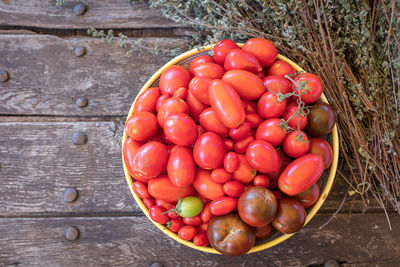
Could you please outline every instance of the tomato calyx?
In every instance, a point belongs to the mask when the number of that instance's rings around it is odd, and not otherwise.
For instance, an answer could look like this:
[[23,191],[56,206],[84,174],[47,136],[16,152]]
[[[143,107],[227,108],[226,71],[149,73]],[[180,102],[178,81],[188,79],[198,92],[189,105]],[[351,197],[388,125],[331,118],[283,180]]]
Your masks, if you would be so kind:
[[175,212],[179,215],[181,214],[182,210],[181,205],[182,207],[182,201],[180,197],[178,196],[180,195],[177,195],[178,199],[178,201],[176,205],[176,207],[166,211],[167,212],[161,213],[163,214]]

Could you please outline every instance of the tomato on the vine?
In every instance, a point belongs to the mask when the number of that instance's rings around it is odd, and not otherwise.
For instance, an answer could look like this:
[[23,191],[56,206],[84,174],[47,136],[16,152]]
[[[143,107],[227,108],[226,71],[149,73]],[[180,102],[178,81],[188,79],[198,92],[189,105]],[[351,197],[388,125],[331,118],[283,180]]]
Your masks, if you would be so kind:
[[279,117],[285,112],[286,108],[286,99],[280,100],[278,98],[274,93],[270,92],[266,92],[266,93],[262,95],[258,102],[257,107],[257,111],[260,116],[265,119],[267,119]]
[[310,146],[310,142],[307,136],[303,131],[298,131],[296,130],[289,133],[284,140],[282,146],[283,150],[286,154],[287,155],[293,158],[296,158],[301,156],[305,154],[309,151]]
[[304,112],[305,111],[296,113],[298,110],[298,106],[294,106],[287,108],[282,117],[287,123],[289,127],[290,127],[297,130],[303,130],[306,126],[308,117],[306,113]]
[[[317,75],[310,73],[301,73],[293,79],[293,80],[295,84],[293,87],[293,91],[297,91],[297,92],[301,91],[301,100],[306,104],[310,104],[318,100],[322,94],[323,90],[323,85],[322,81]],[[305,84],[304,86],[302,85]]]
[[259,125],[256,132],[256,139],[264,140],[270,143],[274,146],[277,146],[281,144],[285,138],[287,134],[281,126],[281,120],[278,118],[274,118],[266,120]]
[[177,219],[173,219],[168,222],[167,221],[166,227],[170,229],[172,232],[177,233],[178,233],[179,229],[185,225],[182,221],[183,220]]
[[263,78],[264,85],[267,89],[267,91],[277,94],[280,92],[283,94],[286,94],[291,92],[292,85],[290,81],[280,76],[273,75],[271,76],[267,76]]

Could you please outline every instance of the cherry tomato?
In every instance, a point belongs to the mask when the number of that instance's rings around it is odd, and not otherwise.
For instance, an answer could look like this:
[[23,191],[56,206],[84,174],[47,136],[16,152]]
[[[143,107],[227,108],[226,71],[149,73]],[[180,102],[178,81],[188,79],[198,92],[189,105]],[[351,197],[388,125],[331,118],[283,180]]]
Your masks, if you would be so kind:
[[151,197],[143,199],[143,202],[148,209],[149,209],[153,206],[155,205],[155,201],[153,197]]
[[157,100],[156,105],[156,111],[158,112],[164,102],[170,98],[170,95],[166,94],[161,95]]
[[150,208],[149,211],[150,218],[154,221],[158,223],[163,224],[167,223],[169,220],[169,218],[167,214],[163,214],[167,211],[164,207],[160,206],[154,206]]
[[268,69],[267,74],[268,76],[273,75],[284,77],[286,76],[284,75],[290,75],[295,73],[295,71],[293,67],[288,63],[284,61],[280,60],[276,60]]
[[260,174],[256,176],[253,181],[254,185],[257,186],[268,188],[268,187],[270,184],[270,179],[265,175]]
[[164,127],[164,124],[168,117],[175,114],[182,113],[187,114],[189,113],[189,109],[187,103],[183,100],[181,99],[171,98],[167,100],[166,99],[163,103],[158,112],[157,117],[158,122],[160,126],[160,127]]
[[206,232],[201,232],[196,235],[195,235],[193,239],[193,243],[197,246],[207,246],[209,243],[208,238]]
[[304,208],[308,208],[315,204],[319,198],[320,190],[318,183],[314,183],[311,187],[305,190],[305,191],[294,196],[295,199],[301,203],[304,207]]
[[175,205],[167,201],[160,199],[155,199],[155,203],[157,206],[161,206],[163,207],[168,211],[175,208]]
[[192,60],[189,66],[189,69],[190,73],[194,75],[194,69],[198,66],[204,63],[214,63],[214,61],[212,57],[206,55],[202,55]]
[[262,67],[257,59],[253,54],[245,52],[244,50],[238,49],[232,49],[227,55],[225,59],[224,66],[224,67],[227,71],[232,70],[245,70],[251,72],[255,74],[262,71]]
[[197,230],[194,226],[188,225],[184,225],[179,229],[178,234],[179,238],[183,239],[181,240],[186,240],[188,241],[193,239],[197,232]]
[[258,102],[257,107],[257,111],[260,116],[265,119],[267,119],[279,117],[285,112],[286,106],[286,99],[284,99],[280,102],[275,94],[271,92],[266,92],[266,93],[262,95]]
[[207,131],[216,133],[217,134],[222,138],[228,137],[229,133],[229,128],[228,128],[218,119],[215,111],[210,107],[211,108],[206,108],[199,116],[200,125]]
[[183,100],[185,100],[187,96],[187,89],[183,87],[182,87],[178,89],[174,92],[173,97],[174,98],[179,98]]
[[167,165],[167,170],[168,176],[172,183],[173,184],[178,187],[190,185],[193,181],[195,177],[196,169],[196,165],[193,158],[193,154],[191,149],[186,147],[178,146],[174,146],[171,151],[169,159]]
[[[198,226],[198,230],[201,232],[207,232],[208,227],[208,223],[203,223],[202,225]],[[212,215],[211,212],[210,214]]]
[[199,117],[202,111],[203,112],[206,108],[206,106],[196,99],[190,91],[188,91],[188,94],[186,98],[186,101],[188,105],[189,109],[189,113],[192,118],[197,122],[201,121],[200,120]]
[[276,47],[273,42],[270,41],[262,38],[253,38],[249,40],[242,46],[242,50],[252,54],[257,58],[263,68],[271,65],[276,59],[279,53]]
[[219,167],[222,163],[224,158],[225,152],[225,145],[222,140],[219,136],[212,132],[206,132],[199,137],[196,141],[194,145],[193,152],[195,163],[200,167],[204,169],[214,169]]
[[274,229],[271,224],[267,224],[267,225],[255,228],[255,232],[256,240],[262,240],[267,238],[272,234]]
[[322,102],[316,102],[313,106],[309,106],[308,122],[306,130],[311,136],[320,136],[328,134],[332,131],[336,121],[336,115],[332,108],[329,104]]
[[149,88],[139,95],[136,100],[134,106],[134,113],[142,112],[145,111],[153,113],[157,112],[156,111],[156,105],[157,101],[160,96],[160,91],[158,87],[153,87],[155,88]]
[[147,189],[147,185],[139,181],[137,181],[132,184],[132,186],[134,191],[140,198],[145,199],[150,197],[150,196]]
[[280,175],[284,169],[288,166],[291,161],[291,158],[290,158],[284,153],[282,149],[278,149],[277,152],[280,160],[279,163],[279,168],[277,172],[270,173],[267,175],[270,180],[270,188],[274,188],[274,189],[278,188],[278,180]]
[[213,49],[213,58],[217,64],[223,65],[225,61],[225,59],[228,53],[233,49],[237,49],[239,48],[235,42],[231,40],[227,39],[223,39],[225,40],[222,40],[215,45]]
[[248,136],[251,130],[251,128],[250,123],[246,122],[243,122],[241,125],[235,128],[231,128],[229,132],[230,135],[232,139],[236,140],[240,140],[243,139]]
[[289,234],[294,233],[301,229],[305,223],[306,217],[306,213],[304,208],[299,202],[292,198],[283,198],[278,201],[278,210],[277,214],[272,223],[273,227],[277,230],[284,234]]
[[310,104],[317,101],[320,97],[322,94],[323,89],[323,85],[322,81],[317,75],[310,73],[302,73],[297,76],[293,79],[296,85],[293,85],[293,91],[299,91],[301,87],[296,87],[302,83],[306,83],[306,87],[309,89],[301,89],[301,100],[306,104]]
[[234,179],[244,184],[246,184],[252,182],[257,173],[257,171],[251,167],[246,158],[245,155],[239,154],[237,154],[237,155],[239,159],[239,167],[237,170],[233,172],[233,179]]
[[232,87],[228,84],[220,80],[213,80],[209,87],[209,98],[211,106],[216,113],[217,117],[226,127],[230,128],[234,128],[238,126],[243,122],[245,118],[245,114],[240,97]]
[[223,189],[224,193],[230,197],[234,198],[238,198],[244,190],[243,184],[237,181],[233,180],[234,181],[230,181],[226,182],[223,186]]
[[221,79],[225,72],[224,68],[221,66],[215,63],[204,63],[194,68],[194,73],[195,77],[199,77],[200,78],[205,77],[213,79]]
[[167,175],[162,175],[158,177],[150,180],[149,179],[148,187],[148,191],[151,196],[157,199],[160,199],[169,202],[176,203],[178,200],[178,196],[181,198],[194,195],[194,189],[192,185],[185,187],[178,187],[172,184],[170,180]]
[[196,99],[205,105],[210,105],[209,97],[208,92],[208,88],[212,80],[211,78],[205,77],[200,78],[198,77],[194,77],[189,84],[189,92],[191,92]]
[[286,195],[293,196],[302,192],[303,192],[318,180],[323,172],[324,168],[324,162],[321,156],[312,154],[307,154],[296,159],[287,166],[283,171],[279,177],[278,184],[281,191]]
[[[179,214],[175,211],[171,211],[167,213],[170,218],[172,219],[176,219],[180,218]],[[177,207],[175,206],[171,209],[175,209]]]
[[216,182],[211,179],[211,172],[202,169],[198,169],[196,173],[196,177],[193,183],[194,188],[202,195],[208,199],[212,200],[216,199],[225,195],[222,188],[222,184]]
[[224,168],[228,173],[232,173],[236,171],[239,167],[239,159],[238,155],[234,152],[229,152],[225,155],[224,160]]
[[315,137],[316,138],[311,138],[309,153],[319,155],[323,158],[324,162],[324,169],[328,169],[332,162],[333,158],[331,145],[325,140],[324,139]]
[[237,205],[237,201],[235,198],[227,197],[221,197],[212,201],[210,205],[210,210],[212,214],[217,216],[220,215],[225,215],[231,212],[236,209]]
[[279,156],[276,150],[271,144],[266,141],[262,140],[256,140],[251,142],[248,147],[246,151],[246,158],[250,165],[255,169],[263,173],[270,173],[278,171],[279,167]]
[[234,147],[234,142],[230,139],[224,139],[223,141],[225,145],[226,151],[227,152],[232,151]]
[[246,253],[252,248],[255,241],[255,236],[254,232],[252,228],[242,221],[237,213],[232,213],[227,215],[221,216],[216,216],[212,218],[210,222],[208,227],[207,234],[209,240],[212,247],[221,253],[225,255],[232,256],[238,256],[242,255]]
[[207,203],[203,208],[203,209],[200,216],[201,216],[201,218],[203,222],[204,223],[208,223],[211,219],[213,215],[212,214],[210,210],[210,203]]
[[250,72],[243,70],[230,70],[223,75],[222,80],[226,82],[231,85],[238,94],[241,99],[248,100],[253,100],[257,99],[264,93],[266,89],[264,85],[262,80],[256,75]]
[[132,167],[136,174],[141,177],[149,179],[154,178],[161,174],[161,172],[165,169],[169,155],[167,149],[165,145],[159,142],[153,142],[153,141],[145,144],[140,147],[137,151],[133,159]]
[[126,122],[125,126],[125,130],[128,136],[137,141],[145,141],[156,135],[158,130],[158,125],[156,116],[153,113],[145,111],[146,112],[140,112],[136,113],[129,118]]
[[133,161],[134,157],[136,154],[137,150],[141,147],[142,143],[133,140],[129,138],[125,141],[123,148],[123,157],[125,165],[130,175],[136,180],[138,180],[147,183],[148,179],[140,176],[134,171],[133,165]]
[[182,220],[186,225],[198,226],[202,224],[203,222],[200,216],[201,215],[197,215],[193,217],[183,217]]
[[195,122],[191,117],[186,114],[182,113],[178,113],[168,117],[165,121],[164,126],[164,133],[168,139],[172,142],[177,145],[184,146],[189,146],[194,144],[197,138],[198,134],[198,130],[197,126]]
[[166,227],[170,229],[172,232],[177,233],[178,233],[179,229],[185,225],[182,221],[183,220],[177,219],[173,219],[168,222],[167,223]]
[[306,134],[302,131],[291,131],[287,136],[283,142],[282,146],[283,150],[286,154],[287,155],[293,158],[296,158],[301,156],[305,154],[309,151],[310,145],[310,144],[309,140]]
[[249,112],[245,114],[245,121],[249,123],[252,129],[253,128],[257,128],[263,121],[263,120],[257,113]]
[[245,153],[247,148],[249,144],[255,140],[253,136],[254,135],[250,135],[245,138],[237,141],[236,142],[234,145],[234,151],[237,153],[241,154]]
[[175,92],[178,89],[182,87],[187,88],[192,77],[188,70],[181,66],[175,65],[168,67],[161,75],[159,83],[159,87],[163,95],[164,94],[168,94],[172,96]]
[[226,171],[225,169],[221,168],[216,168],[218,169],[214,169],[211,174],[211,179],[216,182],[221,184],[226,182],[232,178],[232,174]]
[[[308,118],[307,114],[303,113],[305,114],[294,115],[297,111],[298,110],[298,106],[293,106],[288,108],[287,108],[285,112],[282,117],[285,121],[288,121],[288,126],[291,127],[295,129],[303,130],[305,127],[307,123],[307,118]],[[290,120],[288,119],[291,117],[292,117]],[[299,123],[298,121],[299,119]],[[299,127],[300,125],[300,129]]]
[[273,118],[265,121],[261,123],[258,127],[255,135],[256,139],[264,140],[268,142],[274,146],[277,146],[281,144],[285,138],[287,134],[286,133],[280,125],[281,124],[281,120],[277,118]]
[[269,190],[265,188],[255,186],[243,192],[239,199],[238,204],[238,209],[239,215],[243,221],[249,225],[254,227],[258,227],[263,226],[271,222],[274,218],[276,214],[277,210],[277,201],[273,193]]
[[280,76],[267,76],[263,78],[264,85],[267,89],[267,91],[278,94],[280,91],[282,94],[286,94],[291,92],[291,90],[292,86],[290,81]]

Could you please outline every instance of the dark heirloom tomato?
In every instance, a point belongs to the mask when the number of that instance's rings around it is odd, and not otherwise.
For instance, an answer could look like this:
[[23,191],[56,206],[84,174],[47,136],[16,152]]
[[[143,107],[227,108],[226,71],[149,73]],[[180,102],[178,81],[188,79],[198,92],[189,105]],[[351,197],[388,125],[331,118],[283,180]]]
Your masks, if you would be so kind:
[[189,70],[194,76],[194,68],[195,68],[200,65],[204,63],[210,63],[208,62],[214,63],[214,61],[212,57],[206,55],[202,55],[192,60],[189,66]]
[[211,179],[211,172],[202,169],[198,169],[196,173],[196,176],[194,182],[193,180],[193,185],[194,187],[197,191],[199,193],[206,198],[212,200],[216,199],[225,195],[222,188],[222,184],[216,182]]
[[271,222],[275,216],[277,211],[277,201],[274,194],[269,190],[262,187],[255,186],[245,191],[240,197],[238,203],[238,209],[239,215],[243,221],[249,225],[254,227],[258,227],[263,226]]
[[272,173],[278,171],[279,167],[279,156],[276,150],[271,144],[266,141],[262,140],[256,140],[251,142],[248,147],[246,151],[246,158],[250,165],[255,169],[263,173]]
[[188,88],[189,83],[192,77],[188,70],[181,66],[175,65],[173,65],[164,70],[160,78],[159,87],[162,93],[164,94],[168,94],[172,96],[175,92],[178,89],[182,87]]
[[239,159],[238,155],[234,152],[229,152],[225,155],[224,160],[224,168],[228,173],[232,173],[238,169],[239,167]]
[[193,152],[195,163],[200,167],[204,169],[213,169],[217,168],[222,164],[225,154],[225,145],[222,140],[219,136],[212,132],[206,132],[199,137],[196,141],[194,145]]
[[257,128],[263,121],[263,119],[255,112],[247,112],[245,117],[245,121],[246,121],[250,123],[251,128]]
[[260,116],[265,119],[275,118],[279,117],[285,112],[286,106],[286,99],[284,99],[280,102],[275,94],[271,92],[266,92],[266,93],[262,95],[258,102],[257,107],[257,111]]
[[134,157],[132,166],[135,173],[139,176],[144,178],[151,179],[156,177],[161,174],[161,172],[165,169],[169,156],[167,148],[165,145],[159,142],[153,142],[153,141],[145,144],[140,147],[137,151]]
[[218,118],[226,127],[230,128],[234,128],[238,126],[243,122],[245,118],[245,114],[241,100],[239,96],[233,88],[228,84],[221,80],[213,80],[209,87],[209,98],[211,106],[214,110]]
[[196,165],[193,158],[193,154],[191,149],[186,147],[178,146],[174,146],[171,151],[167,166],[167,170],[168,176],[170,180],[174,185],[179,187],[183,186],[187,186],[191,184],[195,177],[196,169]]
[[150,112],[145,111],[143,112],[139,112],[132,115],[126,122],[125,126],[125,130],[128,136],[137,141],[146,141],[156,135],[159,127],[158,128],[157,118],[154,114]]
[[237,140],[234,145],[234,151],[237,153],[241,154],[245,153],[246,150],[249,144],[254,141],[254,139],[253,135],[250,135],[245,138],[240,140]]
[[312,186],[303,192],[298,194],[294,196],[295,199],[301,203],[304,207],[304,208],[308,208],[315,204],[319,197],[320,193],[320,189],[318,183],[314,183]]
[[181,99],[171,98],[167,100],[166,99],[163,103],[160,108],[157,115],[157,119],[160,126],[161,127],[163,127],[166,119],[170,116],[179,113],[183,113],[188,114],[189,112],[189,108],[186,102]]
[[248,252],[252,247],[255,241],[255,235],[253,229],[241,220],[238,214],[232,213],[227,215],[221,216],[214,216],[211,220],[208,227],[207,234],[209,240],[212,247],[222,254],[230,256],[239,256],[244,254]]
[[[306,85],[308,89],[306,90],[302,89],[301,92],[301,100],[306,104],[310,104],[318,100],[322,94],[323,89],[323,85],[322,81],[317,75],[310,73],[302,73],[297,76],[293,79],[295,83],[299,85],[301,81],[301,83],[307,82]],[[293,85],[293,91],[299,91],[299,90],[296,85]]]
[[158,99],[160,95],[160,91],[158,87],[153,87],[155,88],[150,88],[144,91],[143,93],[139,95],[135,102],[134,107],[134,113],[145,111],[151,112],[154,113],[156,112],[156,104]]
[[246,184],[252,182],[257,173],[257,171],[250,166],[245,156],[246,155],[238,154],[237,155],[239,159],[239,166],[237,170],[233,172],[233,179],[234,179],[241,182],[241,183]]
[[279,91],[283,94],[286,94],[291,92],[291,87],[292,89],[291,83],[289,80],[282,77],[273,75],[274,76],[267,76],[263,78],[264,85],[267,89],[267,91],[270,91],[274,93],[278,93]]
[[262,67],[266,67],[272,64],[276,59],[279,52],[273,42],[270,41],[262,38],[251,38],[253,39],[249,39],[242,47],[242,50],[252,54],[257,58],[260,63]]
[[223,39],[225,40],[222,40],[215,45],[213,49],[213,58],[217,64],[223,65],[225,61],[225,59],[228,53],[233,49],[237,49],[239,48],[235,42],[231,40],[227,39]]
[[286,195],[293,196],[302,192],[303,192],[318,180],[323,172],[324,168],[324,163],[322,157],[318,155],[311,154],[307,154],[300,157],[291,162],[283,171],[279,177],[278,184],[281,191]]
[[284,61],[280,60],[277,60],[268,68],[267,75],[274,75],[284,77],[287,75],[294,74],[295,72],[294,68],[288,63]]
[[243,70],[230,70],[223,75],[222,80],[228,83],[232,86],[242,99],[247,100],[254,100],[260,97],[264,93],[266,89],[264,85],[262,80],[256,75],[250,72]]
[[250,123],[246,122],[243,122],[241,125],[236,128],[231,128],[229,132],[230,135],[232,139],[237,140],[243,139],[244,138],[248,136],[251,130],[251,128]]
[[[285,121],[288,121],[288,126],[293,128],[295,129],[299,129],[298,127],[300,126],[300,130],[303,130],[306,126],[307,122],[307,118],[308,118],[307,114],[301,115],[298,116],[299,121],[299,125],[298,125],[297,115],[293,116],[292,115],[296,113],[298,109],[298,106],[293,106],[288,108],[287,108],[285,112],[282,117]],[[290,117],[292,117],[291,119],[289,120]]]
[[158,177],[150,180],[149,179],[148,187],[148,191],[151,196],[157,199],[163,200],[168,202],[175,203],[178,201],[178,196],[182,199],[188,196],[193,196],[195,192],[194,188],[190,185],[186,187],[178,187],[172,184],[170,180],[167,175],[162,175]]
[[199,101],[198,100],[198,99],[194,97],[192,93],[189,90],[186,99],[186,101],[188,105],[189,109],[189,113],[192,118],[197,122],[201,121],[200,120],[199,117],[201,113],[205,108],[206,110],[206,106]]
[[296,130],[289,133],[283,142],[282,147],[284,152],[289,156],[293,158],[296,158],[305,154],[309,151],[310,145],[310,144],[309,140],[307,136],[303,131],[298,131]]
[[224,68],[221,66],[215,63],[204,63],[194,68],[194,75],[197,77],[201,78],[205,77],[213,79],[221,79],[225,72]]
[[238,69],[245,70],[251,72],[255,74],[262,71],[262,68],[259,62],[256,57],[252,54],[244,51],[240,49],[232,49],[227,55],[225,59],[224,66],[224,67],[227,71],[232,70]]
[[189,146],[194,144],[197,138],[198,134],[198,130],[197,126],[195,122],[191,117],[186,114],[182,113],[178,113],[168,117],[165,121],[164,126],[164,133],[168,139],[172,142],[177,145],[184,146]]
[[306,213],[304,207],[299,202],[292,198],[283,198],[278,201],[278,211],[276,216],[272,222],[273,227],[277,230],[284,234],[289,234],[294,233],[301,229],[305,223],[306,217]]
[[311,136],[320,136],[328,134],[332,131],[336,121],[336,115],[332,108],[329,104],[322,102],[318,102],[313,105],[308,107],[309,108],[308,121],[307,125],[306,130]]
[[221,197],[212,201],[210,205],[210,210],[212,214],[217,216],[220,215],[225,215],[231,212],[236,209],[237,205],[237,200],[236,198],[226,197]]
[[228,137],[229,133],[229,128],[228,128],[218,119],[216,114],[213,108],[209,107],[204,110],[203,111],[199,116],[200,125],[207,131],[216,133],[217,134],[222,138]]
[[273,232],[274,229],[273,228],[271,224],[267,224],[267,225],[255,228],[255,232],[256,240],[261,240],[265,239],[270,236]]
[[281,121],[279,118],[273,118],[263,121],[258,127],[255,135],[256,139],[264,140],[270,143],[274,146],[277,146],[282,143],[286,136],[287,135],[283,129],[280,125]]
[[218,169],[214,169],[211,174],[211,179],[216,182],[222,184],[226,182],[232,178],[232,174],[226,171],[225,169],[221,168],[216,168]]
[[270,180],[270,185],[269,187],[274,189],[278,188],[278,180],[280,175],[284,169],[288,166],[291,161],[291,158],[288,157],[282,150],[282,149],[277,150],[280,162],[279,163],[279,168],[277,172],[271,173],[270,173],[267,175]]
[[332,150],[332,149],[329,143],[325,140],[321,138],[315,137],[316,138],[311,138],[309,153],[319,155],[323,158],[324,162],[324,169],[328,169],[331,164],[333,159]]
[[189,85],[189,92],[191,92],[196,99],[205,105],[210,105],[209,97],[208,92],[208,88],[212,80],[213,79],[211,79],[207,77],[200,78],[198,77],[194,77],[191,81]]

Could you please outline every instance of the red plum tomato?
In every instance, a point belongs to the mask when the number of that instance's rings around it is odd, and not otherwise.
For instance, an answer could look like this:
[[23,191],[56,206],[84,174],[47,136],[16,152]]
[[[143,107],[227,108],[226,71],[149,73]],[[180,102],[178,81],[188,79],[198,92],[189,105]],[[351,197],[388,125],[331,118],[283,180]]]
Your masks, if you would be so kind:
[[227,152],[229,152],[233,150],[234,146],[234,142],[230,139],[224,139],[223,141],[225,145],[226,151]]
[[223,65],[226,57],[229,52],[234,49],[238,49],[239,48],[235,42],[231,40],[227,39],[223,39],[225,40],[222,40],[215,45],[213,49],[213,58],[215,62],[221,65]]
[[278,171],[279,167],[279,156],[277,152],[273,146],[269,142],[262,140],[256,140],[250,143],[246,151],[246,158],[250,165],[255,169],[263,173],[270,173]]
[[150,218],[154,221],[158,223],[163,224],[167,223],[169,220],[168,214],[163,213],[167,211],[164,207],[160,206],[154,206],[150,208],[149,211]]
[[181,66],[175,65],[168,67],[161,75],[159,85],[160,91],[161,89],[162,94],[168,94],[172,96],[175,92],[178,89],[182,87],[188,88],[189,83],[192,77],[188,70]]
[[223,75],[222,80],[226,82],[232,86],[234,90],[238,93],[241,99],[246,100],[254,100],[259,98],[266,90],[262,80],[256,75],[250,72],[243,70],[230,70]]
[[130,117],[127,121],[125,125],[125,130],[128,136],[137,141],[146,141],[156,135],[159,127],[158,128],[157,118],[154,114],[150,112],[145,111],[136,113]]
[[216,133],[218,135],[222,138],[224,138],[228,137],[229,133],[229,128],[224,125],[217,117],[216,113],[213,109],[213,108],[209,107],[204,110],[203,111],[199,116],[200,125],[207,131]]
[[255,135],[256,139],[263,140],[264,140],[270,143],[274,146],[277,146],[281,144],[287,135],[283,128],[280,126],[281,122],[281,120],[277,118],[274,118],[263,121],[258,127]]
[[259,174],[254,178],[253,182],[255,186],[258,186],[268,188],[270,184],[270,179],[265,175]]
[[222,188],[224,186],[221,184],[216,182],[211,179],[211,172],[206,170],[201,169],[197,169],[196,175],[195,179],[193,183],[194,188],[203,196],[208,199],[212,200],[216,199],[225,195]]
[[213,79],[221,79],[225,72],[224,68],[221,66],[215,63],[204,63],[194,68],[194,73],[195,77],[197,77],[201,78],[205,77]]
[[243,184],[235,180],[231,180],[233,181],[227,181],[223,186],[223,190],[226,195],[233,198],[238,198],[244,190]]
[[157,100],[156,105],[156,111],[158,112],[164,102],[170,98],[171,98],[170,95],[166,94],[161,95]]
[[189,70],[192,75],[194,75],[194,69],[198,66],[205,63],[214,63],[214,61],[212,57],[205,55],[203,55],[198,57],[194,59],[193,59],[189,65]]
[[182,87],[178,89],[177,89],[173,95],[173,98],[179,98],[183,100],[185,100],[186,99],[188,90],[186,88]]
[[158,87],[153,87],[155,88],[149,88],[139,95],[135,102],[134,107],[134,113],[142,112],[145,111],[153,113],[157,112],[156,111],[156,105],[157,101],[160,96],[160,91]]
[[182,221],[183,220],[177,219],[173,219],[168,222],[167,223],[167,228],[169,228],[172,232],[177,233],[178,233],[178,232],[181,227],[185,225]]
[[285,77],[285,75],[290,75],[295,73],[295,71],[293,67],[288,63],[284,61],[280,60],[276,60],[268,69],[267,74],[268,76],[273,75],[283,77]]
[[211,219],[213,216],[210,209],[210,203],[206,203],[208,204],[204,205],[203,210],[202,210],[200,215],[203,222],[204,223],[208,223]]
[[178,195],[181,199],[188,196],[194,196],[195,191],[192,185],[184,187],[178,187],[172,184],[170,180],[167,175],[162,175],[158,177],[150,180],[149,179],[148,187],[148,191],[151,196],[157,199],[163,200],[168,202],[175,203],[178,201]]
[[203,224],[203,222],[200,215],[195,215],[197,216],[189,217],[183,217],[182,220],[186,225],[198,226],[202,224]]
[[200,120],[200,115],[206,108],[206,106],[199,101],[193,95],[189,90],[186,99],[187,104],[189,108],[189,113],[192,118],[197,122],[201,121]]
[[224,168],[228,173],[232,173],[238,169],[239,167],[239,159],[238,155],[234,152],[229,152],[225,155],[224,160]]
[[184,225],[179,229],[178,234],[179,238],[180,238],[187,241],[192,240],[197,233],[198,232],[196,228],[194,226],[188,225]]
[[252,54],[257,58],[260,63],[262,67],[267,67],[271,65],[276,59],[279,53],[279,52],[273,42],[270,41],[263,38],[254,38],[250,39],[242,46],[242,50]]
[[208,239],[207,234],[206,232],[201,232],[196,235],[195,235],[193,239],[193,243],[197,246],[203,246],[203,247],[208,245],[209,243]]
[[216,216],[225,215],[233,211],[237,208],[237,200],[236,198],[226,197],[222,197],[212,201],[210,205],[210,210],[212,214]]
[[253,135],[250,135],[245,138],[240,140],[237,140],[234,145],[234,151],[237,153],[241,154],[245,153],[247,148],[250,143],[254,141],[254,139]]
[[191,92],[196,99],[205,105],[210,105],[209,97],[208,92],[208,88],[212,80],[211,78],[205,77],[200,78],[198,77],[194,77],[191,81],[189,85],[189,92]]
[[137,181],[133,183],[132,186],[133,189],[137,196],[138,195],[140,198],[145,199],[150,197],[150,196],[147,189],[147,185],[139,181]]
[[180,113],[188,114],[189,112],[189,108],[186,102],[181,99],[172,98],[165,100],[158,111],[157,118],[160,127],[163,127],[166,120],[169,116]]
[[301,156],[305,154],[309,151],[310,146],[310,142],[307,136],[303,131],[298,131],[296,130],[289,133],[283,142],[282,146],[284,153],[290,157],[295,158],[296,158]]
[[170,141],[177,145],[184,146],[189,146],[194,144],[197,138],[198,134],[198,130],[197,126],[195,122],[191,117],[186,114],[182,113],[178,113],[168,117],[165,121],[164,126],[164,133]]
[[237,154],[237,155],[239,159],[239,165],[238,169],[233,172],[233,179],[234,179],[244,184],[248,184],[248,183],[252,182],[257,173],[255,169],[251,167],[247,160],[245,155],[241,154]]
[[194,145],[193,152],[195,163],[200,167],[204,169],[213,169],[218,168],[222,164],[225,154],[225,145],[220,137],[216,134],[212,132],[206,132],[199,137],[196,141]]
[[249,123],[252,129],[253,128],[257,128],[263,121],[263,119],[255,112],[247,112],[245,116],[245,121]]
[[170,180],[175,186],[182,187],[190,185],[193,181],[195,177],[196,169],[196,165],[193,158],[193,154],[191,149],[186,147],[178,146],[174,146],[171,151],[167,166],[167,170],[168,176]]
[[137,175],[144,178],[151,179],[156,177],[161,174],[164,170],[166,166],[169,156],[167,148],[163,143],[157,142],[152,141],[145,144],[140,147],[137,151],[133,159],[133,163],[132,165],[133,169]]
[[332,162],[333,158],[333,154],[332,149],[329,143],[325,140],[321,138],[315,137],[311,139],[309,153],[319,155],[323,158],[324,162],[324,169],[328,169]]
[[251,72],[255,74],[262,71],[262,68],[257,58],[252,54],[244,51],[240,49],[232,49],[227,55],[225,59],[224,66],[224,67],[227,71],[232,70],[245,70]]
[[221,168],[216,168],[218,169],[214,169],[211,174],[211,179],[216,182],[221,184],[226,182],[232,178],[232,174],[226,171],[225,169]]
[[250,123],[246,122],[243,122],[241,125],[235,128],[231,128],[229,132],[230,137],[235,140],[239,140],[243,139],[249,135],[251,130],[251,126]]

